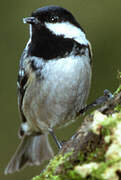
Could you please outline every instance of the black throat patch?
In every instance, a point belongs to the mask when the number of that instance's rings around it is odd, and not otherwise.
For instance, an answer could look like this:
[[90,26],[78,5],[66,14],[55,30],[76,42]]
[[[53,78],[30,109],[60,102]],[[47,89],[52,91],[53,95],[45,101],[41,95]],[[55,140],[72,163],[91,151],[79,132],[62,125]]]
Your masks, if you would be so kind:
[[44,59],[47,60],[56,58],[60,57],[64,57],[69,54],[72,50],[74,45],[74,40],[67,38],[62,37],[64,36],[57,36],[52,34],[47,28],[43,27],[42,26],[41,31],[37,31],[33,32],[32,39],[31,43],[30,43],[28,51],[28,55],[33,56],[39,57]]

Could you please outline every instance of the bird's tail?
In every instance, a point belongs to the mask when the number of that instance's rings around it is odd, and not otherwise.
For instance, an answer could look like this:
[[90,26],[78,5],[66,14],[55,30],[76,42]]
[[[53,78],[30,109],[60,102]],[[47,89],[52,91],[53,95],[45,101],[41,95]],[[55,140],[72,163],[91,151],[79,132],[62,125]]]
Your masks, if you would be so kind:
[[46,135],[31,135],[29,136],[25,135],[22,139],[20,145],[19,145],[17,150],[13,156],[5,170],[5,174],[14,173],[12,172],[18,171],[24,166],[28,164],[29,165],[40,165],[43,161],[48,160],[53,157],[53,151],[48,141],[48,136]]

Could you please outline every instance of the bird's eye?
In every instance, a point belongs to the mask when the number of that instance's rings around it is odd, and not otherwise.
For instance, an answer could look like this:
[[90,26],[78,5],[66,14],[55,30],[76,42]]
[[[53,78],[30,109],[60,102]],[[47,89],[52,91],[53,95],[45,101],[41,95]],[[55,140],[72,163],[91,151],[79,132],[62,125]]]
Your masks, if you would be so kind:
[[58,21],[58,17],[57,16],[52,16],[50,19],[52,23],[53,21],[53,23]]

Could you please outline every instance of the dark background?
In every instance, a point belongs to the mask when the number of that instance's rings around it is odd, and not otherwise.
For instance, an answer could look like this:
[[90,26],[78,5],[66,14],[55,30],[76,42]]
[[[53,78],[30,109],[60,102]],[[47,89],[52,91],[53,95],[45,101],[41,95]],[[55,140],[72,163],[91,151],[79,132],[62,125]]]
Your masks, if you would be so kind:
[[[64,7],[71,11],[85,30],[93,48],[93,72],[92,85],[90,95],[88,102],[90,102],[99,96],[103,94],[103,90],[107,88],[111,91],[114,92],[117,87],[119,83],[117,76],[117,70],[121,70],[121,5],[121,1],[119,0],[114,1],[114,0],[73,0],[33,0],[23,0],[19,1],[14,0],[10,1],[1,1],[0,12],[1,13],[0,20],[0,50],[1,54],[0,61],[0,144],[0,180],[29,180],[34,176],[40,174],[40,167],[28,167],[23,170],[19,173],[17,173],[10,175],[4,176],[3,172],[8,162],[15,151],[19,141],[17,134],[20,122],[19,117],[17,103],[16,88],[16,84],[19,60],[21,53],[24,48],[29,36],[28,31],[28,26],[22,23],[22,18],[29,16],[31,12],[37,8],[47,5],[59,5]],[[75,131],[79,125],[81,121],[78,121],[66,128],[61,129],[57,130],[57,134],[61,140],[65,140],[69,138]]]

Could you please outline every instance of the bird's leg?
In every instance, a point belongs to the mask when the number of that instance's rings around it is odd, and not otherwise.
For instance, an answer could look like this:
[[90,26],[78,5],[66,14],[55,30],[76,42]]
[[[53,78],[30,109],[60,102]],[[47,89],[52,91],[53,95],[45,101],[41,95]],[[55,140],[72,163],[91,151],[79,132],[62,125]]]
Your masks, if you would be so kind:
[[51,129],[50,128],[49,132],[53,138],[59,150],[60,149],[62,148],[62,145],[59,141],[55,135],[53,130]]
[[91,108],[96,107],[94,106],[98,106],[104,103],[114,97],[113,96],[113,95],[109,90],[105,89],[104,91],[104,95],[99,97],[100,98],[98,98],[92,103],[88,105],[87,105],[77,113],[77,117],[78,116],[83,113],[90,109]]
[[[78,112],[77,111],[77,116],[78,116],[83,113],[92,108],[96,106],[98,106],[113,98],[113,95],[109,90],[105,89],[104,91],[104,95],[99,97],[93,102],[90,104],[86,106]],[[52,129],[49,130],[49,131],[54,140],[57,145],[58,149],[61,149],[63,144],[65,144],[60,142],[59,142]],[[74,136],[76,135],[72,136],[72,138],[76,137]]]

